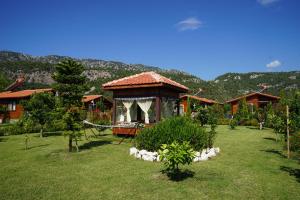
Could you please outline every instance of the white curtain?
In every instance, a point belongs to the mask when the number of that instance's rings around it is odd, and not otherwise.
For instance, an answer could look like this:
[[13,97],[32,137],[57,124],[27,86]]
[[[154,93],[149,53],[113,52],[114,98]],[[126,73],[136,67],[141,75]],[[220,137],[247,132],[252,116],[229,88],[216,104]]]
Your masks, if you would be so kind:
[[149,116],[148,112],[151,106],[152,102],[152,100],[138,100],[137,102],[139,106],[145,114],[145,124],[149,124]]
[[130,109],[133,103],[133,101],[123,101],[123,103],[126,109],[127,122],[131,122]]

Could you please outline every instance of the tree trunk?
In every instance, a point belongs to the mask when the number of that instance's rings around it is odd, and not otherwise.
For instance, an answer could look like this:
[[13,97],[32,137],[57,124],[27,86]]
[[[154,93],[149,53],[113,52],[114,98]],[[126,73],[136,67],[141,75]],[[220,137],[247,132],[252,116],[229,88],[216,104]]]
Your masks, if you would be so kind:
[[69,135],[69,146],[68,144],[69,148],[69,152],[72,152],[72,135]]
[[286,113],[287,117],[286,121],[287,125],[287,131],[286,129],[287,133],[287,158],[290,158],[290,148],[289,133],[289,107],[287,104],[286,109]]
[[75,144],[77,152],[79,152],[79,150],[77,140],[77,136],[75,136]]
[[40,132],[40,138],[43,138],[43,127],[42,125]]
[[263,126],[262,122],[261,121],[259,124],[260,128],[261,131]]
[[29,138],[27,132],[25,135],[25,150],[29,149],[28,148],[28,140]]

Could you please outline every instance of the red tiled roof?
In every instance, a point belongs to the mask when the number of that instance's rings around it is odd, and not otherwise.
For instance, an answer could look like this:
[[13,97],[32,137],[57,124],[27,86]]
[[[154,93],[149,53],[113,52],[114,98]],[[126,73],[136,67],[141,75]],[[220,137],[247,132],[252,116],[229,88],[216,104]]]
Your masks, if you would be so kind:
[[140,87],[149,87],[158,86],[169,85],[187,92],[188,88],[187,87],[163,76],[151,71],[152,72],[145,72],[138,74],[130,76],[116,80],[106,83],[102,85],[104,89],[112,89]]
[[206,103],[213,104],[219,104],[217,101],[209,99],[196,96],[190,95],[185,95],[180,97],[181,98],[190,97],[190,98],[201,101]]
[[86,103],[87,102],[97,99],[102,97],[102,95],[87,95],[83,96],[82,102]]
[[269,94],[257,92],[254,92],[247,94],[243,96],[238,97],[227,101],[225,102],[228,103],[240,100],[241,99],[249,97],[255,95],[259,95],[275,99],[279,100],[280,98],[280,97]]
[[0,93],[0,99],[17,98],[21,98],[28,97],[36,93],[46,92],[53,91],[53,89],[49,88],[45,89],[42,89],[28,90],[17,91],[15,92],[8,91]]

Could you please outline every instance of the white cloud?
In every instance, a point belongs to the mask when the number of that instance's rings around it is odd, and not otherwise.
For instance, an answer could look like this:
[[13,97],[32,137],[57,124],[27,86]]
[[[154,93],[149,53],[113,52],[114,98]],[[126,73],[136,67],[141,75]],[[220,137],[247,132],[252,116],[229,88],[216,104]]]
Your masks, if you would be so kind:
[[267,68],[276,68],[280,66],[281,66],[281,62],[279,60],[275,60],[271,62],[266,65]]
[[280,0],[257,0],[258,3],[264,6],[266,6],[274,3]]
[[203,23],[201,21],[194,17],[191,17],[177,23],[176,26],[179,31],[194,30],[195,30],[201,27]]

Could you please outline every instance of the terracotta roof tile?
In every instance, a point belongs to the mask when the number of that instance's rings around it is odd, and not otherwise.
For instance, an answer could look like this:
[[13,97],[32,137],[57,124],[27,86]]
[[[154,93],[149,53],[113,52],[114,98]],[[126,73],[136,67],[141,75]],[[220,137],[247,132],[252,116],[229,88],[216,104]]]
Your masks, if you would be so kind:
[[34,93],[38,93],[45,92],[53,91],[53,89],[49,88],[45,89],[41,89],[29,90],[25,90],[13,92],[9,91],[0,93],[0,99],[17,98],[21,98],[28,97],[34,94]]
[[218,102],[214,100],[201,97],[190,95],[183,95],[185,96],[181,96],[181,98],[190,97],[190,98],[198,100],[206,103],[215,104],[220,104]]
[[87,95],[83,96],[82,102],[86,103],[87,102],[97,99],[102,97],[102,95]]
[[240,100],[241,99],[249,97],[255,95],[259,95],[269,97],[275,99],[280,99],[280,97],[269,94],[257,92],[254,92],[247,94],[243,96],[238,97],[227,101],[225,102],[228,103]]
[[172,80],[165,77],[152,71],[150,72],[145,72],[126,77],[116,80],[106,83],[102,85],[104,89],[113,89],[119,87],[125,87],[129,88],[133,86],[138,86],[149,85],[149,86],[157,84],[166,84],[183,90],[187,90],[189,89],[185,86]]

